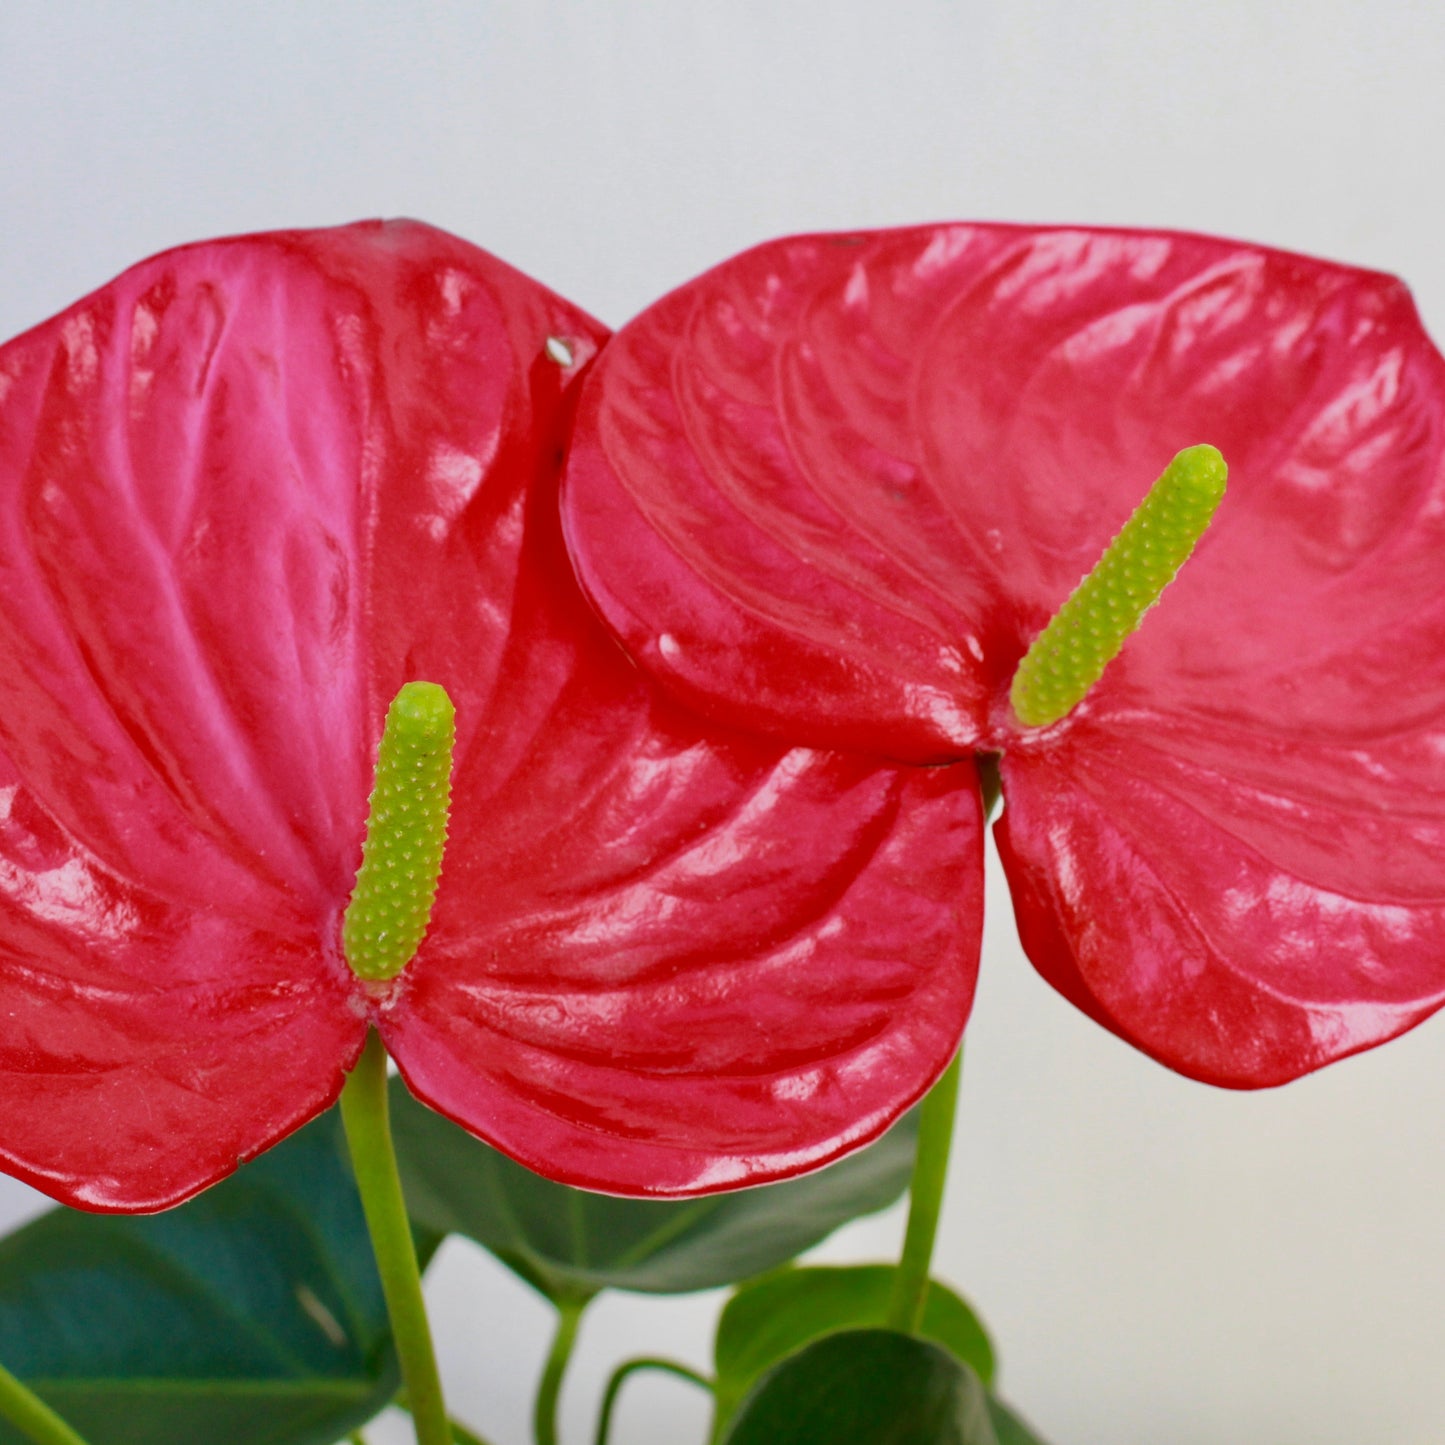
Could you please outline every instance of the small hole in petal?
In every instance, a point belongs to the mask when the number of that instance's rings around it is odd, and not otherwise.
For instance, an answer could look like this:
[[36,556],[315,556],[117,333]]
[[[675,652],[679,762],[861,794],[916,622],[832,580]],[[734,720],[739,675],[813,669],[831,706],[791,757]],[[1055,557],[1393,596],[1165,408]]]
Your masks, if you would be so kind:
[[574,364],[575,356],[573,344],[569,339],[557,336],[551,336],[546,339],[545,350],[548,358],[558,365],[564,367],[570,367]]

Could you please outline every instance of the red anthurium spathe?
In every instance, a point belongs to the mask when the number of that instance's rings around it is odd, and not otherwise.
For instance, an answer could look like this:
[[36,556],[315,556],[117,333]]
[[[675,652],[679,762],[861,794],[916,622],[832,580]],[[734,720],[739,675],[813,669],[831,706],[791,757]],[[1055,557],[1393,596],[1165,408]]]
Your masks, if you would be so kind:
[[[158,256],[0,351],[0,1155],[6,1169],[66,1202],[97,1209],[156,1208],[196,1192],[331,1103],[373,1023],[418,1095],[528,1164],[573,1183],[651,1195],[699,1192],[800,1171],[873,1136],[931,1083],[964,1025],[976,963],[982,823],[977,795],[930,773],[708,729],[660,695],[623,656],[576,589],[557,525],[555,487],[574,386],[606,336],[595,321],[484,252],[420,224],[376,224],[214,242]],[[399,686],[417,678],[442,684],[456,706],[457,741],[449,841],[430,932],[399,979],[366,986],[346,968],[338,932],[358,866],[380,723]]]
[[[777,241],[735,258],[657,303],[614,337],[585,385],[564,487],[564,523],[584,585],[637,660],[693,706],[731,724],[903,762],[934,764],[997,753],[1006,808],[996,828],[1026,950],[1043,975],[1094,1018],[1180,1072],[1241,1088],[1277,1083],[1400,1033],[1445,1002],[1445,368],[1402,285],[1389,277],[1237,243],[1180,234],[951,225]],[[1216,445],[1230,464],[1229,494],[1194,556],[1080,706],[1054,726],[1025,728],[1008,701],[1019,659],[1176,452],[1197,442]]]

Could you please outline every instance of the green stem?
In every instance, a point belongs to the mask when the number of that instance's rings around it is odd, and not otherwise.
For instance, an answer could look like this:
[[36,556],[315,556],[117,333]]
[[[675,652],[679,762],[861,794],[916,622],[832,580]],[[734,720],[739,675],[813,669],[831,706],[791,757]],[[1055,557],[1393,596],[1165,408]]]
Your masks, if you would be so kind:
[[572,1296],[554,1300],[558,1311],[558,1321],[551,1348],[537,1389],[533,1417],[535,1445],[557,1445],[557,1412],[562,1382],[576,1339],[581,1317],[592,1296]]
[[86,1441],[57,1414],[16,1377],[0,1365],[0,1416],[14,1425],[38,1445],[86,1445]]
[[902,1253],[895,1275],[887,1322],[891,1328],[910,1334],[918,1332],[927,1293],[931,1260],[940,1215],[958,1096],[962,1056],[962,1048],[926,1097],[922,1107],[919,1139],[910,1191],[909,1215]]
[[371,1030],[357,1065],[347,1079],[340,1098],[343,1122],[412,1413],[418,1445],[454,1445],[445,1407],[423,1298],[415,1246],[405,1206],[390,1129],[386,1069],[387,1055],[379,1035]]
[[456,1420],[451,1420],[451,1426],[455,1439],[456,1445],[489,1445],[483,1438]]
[[[455,1445],[490,1445],[489,1441],[453,1417],[449,1423],[454,1437]],[[405,1389],[401,1389],[391,1403],[401,1410],[411,1413],[410,1401]]]
[[711,1379],[683,1364],[658,1357],[638,1357],[624,1362],[617,1367],[608,1381],[599,1416],[594,1445],[607,1445],[616,1400],[622,1385],[632,1374],[642,1370],[651,1370],[668,1373],[698,1385],[712,1392],[715,1387]]

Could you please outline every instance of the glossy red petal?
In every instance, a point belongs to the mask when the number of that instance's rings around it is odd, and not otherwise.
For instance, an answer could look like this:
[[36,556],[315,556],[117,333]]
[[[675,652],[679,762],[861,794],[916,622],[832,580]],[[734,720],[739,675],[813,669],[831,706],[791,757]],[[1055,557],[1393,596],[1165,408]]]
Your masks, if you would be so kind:
[[[26,1021],[0,1072],[0,1148],[14,1171],[90,1208],[158,1206],[200,1188],[332,1099],[372,1017],[418,1090],[464,1123],[553,1175],[633,1192],[678,1193],[798,1171],[876,1134],[929,1085],[956,1043],[971,997],[979,936],[981,827],[976,789],[868,763],[713,735],[655,698],[577,593],[561,544],[554,499],[571,384],[603,340],[601,327],[493,258],[426,227],[397,223],[211,243],[158,258],[0,352],[0,517],[6,605],[0,609],[0,747],[10,800],[0,1005]],[[458,763],[451,837],[432,933],[399,983],[370,990],[352,980],[338,954],[338,923],[355,871],[380,719],[398,686],[417,677],[444,684],[458,708]]]
[[803,237],[748,251],[657,303],[620,332],[590,379],[569,450],[563,513],[579,574],[603,613],[639,660],[689,701],[735,723],[919,762],[961,756],[986,728],[991,686],[982,649],[992,605],[988,562],[926,469],[909,400],[918,379],[918,345],[934,322],[937,299],[926,285],[886,285],[897,265],[881,238]]
[[953,1054],[973,995],[982,920],[982,817],[973,767],[922,772],[699,730],[696,718],[659,699],[600,628],[572,581],[548,496],[528,508],[507,625],[507,650],[488,695],[456,674],[458,717],[473,720],[458,750],[452,825],[436,912],[422,950],[383,1008],[384,1038],[417,1095],[528,1165],[571,1184],[639,1195],[695,1194],[800,1173],[874,1137],[924,1092]]
[[[0,1004],[13,1023],[0,1058],[0,1151],[10,1169],[66,1201],[101,1208],[159,1207],[204,1187],[332,1101],[360,1045],[369,1004],[339,958],[336,927],[356,869],[376,739],[386,702],[413,671],[415,634],[446,633],[445,654],[479,672],[499,656],[498,597],[450,599],[515,547],[487,541],[491,524],[505,530],[518,488],[557,467],[566,372],[543,351],[550,333],[570,337],[580,365],[604,335],[596,323],[485,253],[422,225],[373,223],[336,230],[212,242],[157,257],[0,351]],[[506,499],[493,509],[490,479],[501,472]]]
[[[618,334],[586,388],[564,502],[577,567],[600,608],[643,665],[711,716],[813,742],[835,739],[885,757],[929,761],[977,748],[1004,752],[1007,810],[1001,829],[1025,940],[1044,973],[1095,1015],[1176,1067],[1222,1083],[1273,1083],[1404,1029],[1445,998],[1445,941],[1436,928],[1445,893],[1445,584],[1445,366],[1393,278],[1238,243],[1176,234],[962,225],[778,241],[733,259],[664,299]],[[1074,716],[1038,734],[1019,729],[1005,696],[1017,660],[1177,450],[1198,441],[1218,445],[1230,464],[1229,495],[1194,557]]]
[[[1445,895],[1437,862],[1430,891],[1379,888],[1379,849],[1390,850],[1391,815],[1358,805],[1326,807],[1319,792],[1282,823],[1292,801],[1254,791],[1230,792],[1230,779],[1216,774],[1212,798],[1201,785],[1200,764],[1124,746],[1083,729],[1056,748],[1007,755],[1002,766],[1007,804],[996,829],[1025,949],[1042,974],[1091,1016],[1172,1068],[1215,1084],[1244,1088],[1274,1085],[1395,1036],[1445,1004]],[[1397,823],[1403,832],[1418,821],[1405,814]],[[1443,830],[1436,816],[1429,825],[1437,840]],[[1298,779],[1313,758],[1292,769]]]
[[360,1015],[347,1006],[348,987],[335,971],[322,967],[316,937],[227,910],[225,897],[203,909],[156,894],[111,871],[61,828],[0,759],[0,1006],[6,1022],[0,1046],[0,1167],[68,1204],[93,1210],[146,1210],[180,1202],[332,1103],[363,1039]]
[[[1261,683],[1305,658],[1334,665],[1431,596],[1442,414],[1441,364],[1401,286],[1390,278],[1238,243],[1174,234],[956,225],[777,241],[738,256],[655,304],[616,336],[586,387],[563,496],[569,536],[581,575],[603,613],[645,667],[713,715],[813,742],[833,741],[920,762],[1006,745],[1012,728],[1002,700],[1018,658],[1178,448],[1207,439],[1231,465],[1231,493],[1203,549],[1154,616],[1125,659],[1153,684],[1203,678],[1189,700],[1227,715],[1251,714]],[[1316,723],[1340,701],[1332,693],[1298,703],[1300,723]],[[1097,691],[1101,706],[1124,664]]]

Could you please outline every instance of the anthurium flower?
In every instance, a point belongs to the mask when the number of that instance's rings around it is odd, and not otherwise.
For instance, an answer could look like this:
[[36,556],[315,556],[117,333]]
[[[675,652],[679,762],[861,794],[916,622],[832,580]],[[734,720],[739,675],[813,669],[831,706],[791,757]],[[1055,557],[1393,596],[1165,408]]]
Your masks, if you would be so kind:
[[[1389,277],[1230,241],[1168,233],[949,225],[778,240],[732,259],[655,304],[616,335],[585,386],[564,489],[564,521],[584,585],[635,658],[690,705],[722,723],[933,768],[973,793],[975,756],[997,761],[1005,805],[996,829],[1025,949],[1044,977],[1095,1019],[1173,1068],[1219,1085],[1272,1085],[1401,1033],[1445,999],[1445,371],[1402,284]],[[1009,700],[1020,659],[1177,451],[1203,442],[1229,462],[1229,491],[1195,553],[1082,701],[1050,726],[1024,724]]]
[[[963,1024],[977,955],[979,803],[940,775],[703,728],[646,682],[603,630],[573,582],[556,517],[555,485],[575,383],[606,338],[597,322],[483,251],[420,224],[376,224],[206,243],[155,258],[0,350],[0,1155],[7,1170],[69,1203],[109,1211],[160,1207],[197,1191],[330,1104],[374,1024],[416,1094],[519,1159],[564,1181],[635,1193],[693,1193],[798,1171],[874,1136],[931,1082]],[[420,949],[395,979],[363,982],[342,957],[341,922],[358,870],[382,717],[403,683],[438,683],[456,707],[451,819],[436,904]]]

